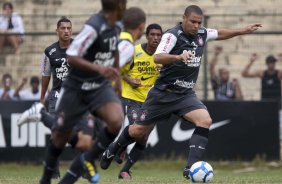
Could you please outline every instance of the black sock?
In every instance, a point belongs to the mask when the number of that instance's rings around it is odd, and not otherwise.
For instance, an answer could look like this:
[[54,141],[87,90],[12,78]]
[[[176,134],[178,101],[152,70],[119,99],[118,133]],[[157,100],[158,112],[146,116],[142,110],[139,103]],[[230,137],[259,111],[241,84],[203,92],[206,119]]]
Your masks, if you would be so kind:
[[41,120],[45,126],[49,128],[50,129],[52,129],[53,124],[57,121],[56,120],[55,116],[54,116],[49,113],[44,109],[42,110],[41,111]]
[[72,134],[68,142],[71,146],[73,149],[74,149],[77,143],[79,138],[78,139],[78,134],[76,133],[74,134]]
[[81,157],[81,154],[79,154],[73,161],[69,169],[65,175],[64,176],[59,183],[60,184],[71,184],[76,182],[83,173],[83,168],[80,157]]
[[189,147],[190,147],[188,159],[186,168],[190,168],[195,162],[203,160],[203,158],[208,141],[208,139],[209,129],[207,128],[200,127],[196,127],[195,131],[194,131],[192,136],[189,142]]
[[98,158],[99,155],[105,151],[105,150],[114,139],[115,139],[116,135],[110,133],[107,129],[108,128],[104,128],[99,134],[97,138],[97,139],[94,144],[90,149],[89,151],[85,152],[85,159],[89,161],[91,161],[97,158]]
[[54,170],[55,170],[58,162],[58,159],[63,150],[62,148],[56,148],[52,142],[52,140],[50,140],[50,141],[47,148],[44,164],[44,169],[43,174],[41,180],[46,181],[50,181]]
[[124,171],[129,172],[130,168],[136,163],[143,154],[146,147],[146,146],[142,144],[136,143],[128,156],[127,162],[126,162],[124,166],[121,170],[122,173]]
[[130,136],[128,131],[129,127],[128,125],[127,128],[126,126],[120,135],[117,140],[113,145],[113,146],[109,148],[111,153],[114,154],[116,154],[120,149],[125,147],[126,149],[127,145],[128,145],[134,142],[134,139],[131,137]]

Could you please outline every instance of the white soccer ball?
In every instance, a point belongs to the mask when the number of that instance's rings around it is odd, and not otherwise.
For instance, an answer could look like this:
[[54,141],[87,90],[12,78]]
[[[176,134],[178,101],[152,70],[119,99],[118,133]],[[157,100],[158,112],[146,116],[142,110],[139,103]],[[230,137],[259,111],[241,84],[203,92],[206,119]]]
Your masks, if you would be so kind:
[[204,161],[198,161],[191,166],[190,171],[190,177],[193,183],[197,182],[202,183],[211,182],[213,179],[214,174],[213,173],[213,169],[210,164]]

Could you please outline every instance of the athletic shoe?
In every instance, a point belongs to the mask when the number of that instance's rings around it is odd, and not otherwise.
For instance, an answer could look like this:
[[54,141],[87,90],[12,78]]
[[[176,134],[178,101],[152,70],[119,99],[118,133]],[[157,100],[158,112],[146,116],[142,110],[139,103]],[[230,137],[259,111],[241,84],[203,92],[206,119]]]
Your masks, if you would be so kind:
[[60,177],[59,164],[57,164],[56,168],[54,170],[52,175],[52,179],[59,179]]
[[91,183],[98,183],[98,182],[100,178],[100,176],[98,172],[97,171],[96,166],[93,160],[93,163],[92,163],[86,160],[85,161],[84,154],[82,154],[81,157],[81,159],[83,166],[85,172],[83,176],[84,177]]
[[28,109],[22,113],[17,122],[17,125],[20,126],[31,121],[34,122],[39,122],[41,118],[41,112],[40,114],[41,110],[45,107],[44,106],[42,103],[36,103],[32,105],[31,108]]
[[113,147],[114,143],[111,143],[109,146],[104,152],[101,158],[100,163],[100,167],[103,169],[108,169],[108,168],[110,165],[115,156],[115,154],[110,152],[111,147]]
[[128,171],[123,171],[119,173],[118,178],[121,179],[132,179],[131,172],[132,171],[126,172]]
[[190,179],[190,169],[185,167],[183,171],[183,177],[188,180]]

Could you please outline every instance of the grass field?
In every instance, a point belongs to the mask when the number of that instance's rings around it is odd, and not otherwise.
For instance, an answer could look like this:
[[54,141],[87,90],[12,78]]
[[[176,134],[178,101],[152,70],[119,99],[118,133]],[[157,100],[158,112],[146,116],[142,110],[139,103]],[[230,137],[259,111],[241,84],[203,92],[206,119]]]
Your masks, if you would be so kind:
[[[132,169],[133,179],[128,181],[118,180],[117,176],[120,166],[114,163],[109,170],[105,171],[100,170],[101,175],[101,179],[99,183],[104,184],[171,184],[182,184],[191,183],[191,181],[184,180],[182,176],[182,168],[186,161],[180,159],[174,160],[150,161],[143,161],[136,164]],[[254,161],[252,162],[210,162],[214,169],[215,175],[213,183],[236,184],[255,183],[268,184],[282,184],[282,162],[272,162]],[[0,184],[37,184],[42,171],[42,165],[24,164],[14,164],[0,164]],[[65,171],[69,163],[61,163],[61,172]],[[88,183],[86,180],[82,179],[76,183],[84,184]],[[58,183],[58,180],[54,180],[53,183]]]

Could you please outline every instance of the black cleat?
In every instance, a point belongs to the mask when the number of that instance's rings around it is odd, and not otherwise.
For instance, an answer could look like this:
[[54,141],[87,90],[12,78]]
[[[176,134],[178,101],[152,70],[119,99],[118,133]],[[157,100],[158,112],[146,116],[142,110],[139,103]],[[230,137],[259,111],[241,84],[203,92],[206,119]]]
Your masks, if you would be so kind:
[[190,169],[188,168],[184,168],[183,173],[183,177],[188,180],[190,179]]
[[109,146],[104,152],[101,158],[100,163],[100,167],[105,170],[108,169],[108,168],[110,165],[115,156],[115,154],[113,153],[111,153],[110,149],[113,145],[115,143],[111,143]]

